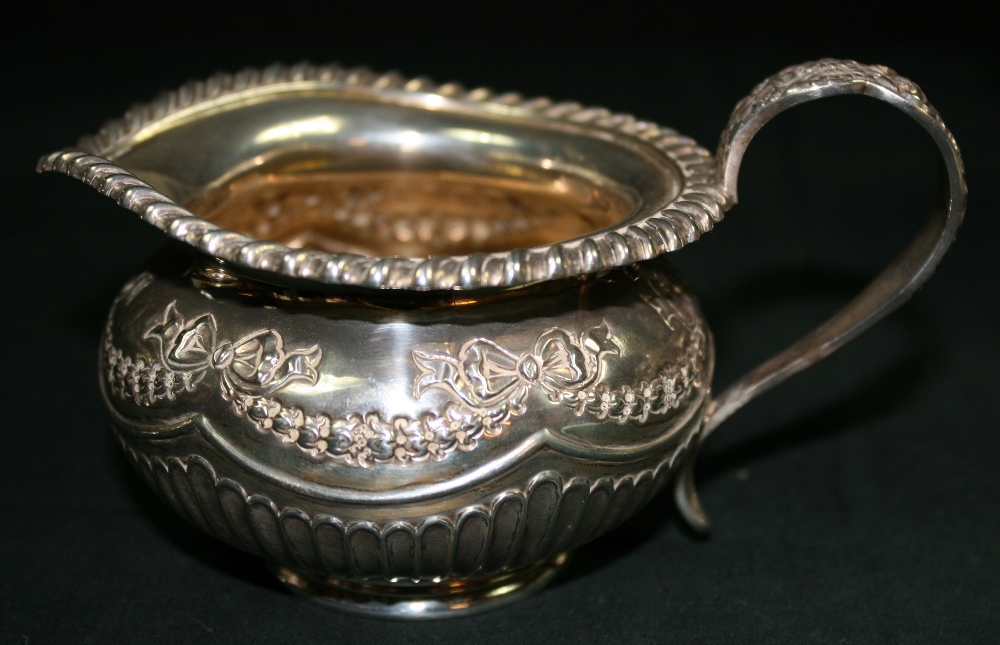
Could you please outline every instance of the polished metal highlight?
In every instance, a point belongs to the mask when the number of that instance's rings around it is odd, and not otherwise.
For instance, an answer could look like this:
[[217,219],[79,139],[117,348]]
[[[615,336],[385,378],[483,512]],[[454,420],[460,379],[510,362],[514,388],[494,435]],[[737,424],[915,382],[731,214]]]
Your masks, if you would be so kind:
[[[693,461],[704,438],[746,401],[834,351],[900,305],[927,279],[954,238],[965,209],[966,190],[959,148],[918,87],[884,67],[825,60],[788,68],[758,86],[734,111],[716,157],[671,130],[604,110],[355,70],[305,64],[213,77],[138,107],[71,149],[42,158],[38,170],[57,170],[83,180],[180,242],[122,288],[111,309],[102,343],[101,386],[118,438],[138,471],[179,514],[220,539],[266,559],[277,576],[295,592],[346,611],[397,618],[439,618],[497,607],[543,587],[573,548],[612,529],[672,480],[681,514],[699,531],[709,527],[693,486]],[[712,399],[713,344],[697,303],[662,255],[695,240],[735,204],[739,164],[752,136],[773,116],[806,100],[855,92],[885,100],[917,120],[940,146],[948,181],[941,207],[900,257],[838,315]]]

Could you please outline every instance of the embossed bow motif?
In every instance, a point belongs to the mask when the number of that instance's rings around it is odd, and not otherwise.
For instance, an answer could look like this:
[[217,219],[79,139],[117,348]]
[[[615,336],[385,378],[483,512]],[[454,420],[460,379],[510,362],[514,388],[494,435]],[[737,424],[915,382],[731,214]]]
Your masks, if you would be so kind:
[[144,334],[144,338],[157,340],[159,347],[159,359],[168,370],[190,375],[189,382],[191,387],[201,381],[211,369],[221,372],[223,393],[230,399],[237,393],[259,396],[273,392],[293,382],[302,381],[315,384],[318,377],[317,367],[323,354],[318,346],[285,352],[282,336],[277,331],[265,329],[256,331],[234,342],[218,339],[216,320],[212,314],[204,314],[187,323],[172,302],[165,310],[162,321],[152,327]]
[[524,400],[531,388],[540,388],[551,401],[576,406],[582,401],[580,394],[592,388],[600,378],[605,356],[621,356],[620,342],[613,337],[606,322],[598,326],[590,328],[575,336],[563,329],[551,328],[540,335],[531,351],[515,354],[492,340],[477,338],[464,344],[456,357],[413,350],[412,357],[419,371],[414,383],[414,395],[419,398],[425,391],[434,388],[442,389],[472,409],[484,412],[502,410],[512,414],[524,413]]

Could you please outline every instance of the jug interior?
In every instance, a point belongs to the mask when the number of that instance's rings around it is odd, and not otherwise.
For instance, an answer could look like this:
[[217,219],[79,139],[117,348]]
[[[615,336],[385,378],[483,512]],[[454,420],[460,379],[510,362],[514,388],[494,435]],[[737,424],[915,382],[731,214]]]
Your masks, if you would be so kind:
[[146,132],[141,131],[108,157],[201,216],[226,228],[293,247],[376,256],[421,257],[495,252],[553,244],[610,227],[637,212],[666,204],[679,192],[682,181],[678,169],[662,152],[640,140],[613,131],[547,119],[515,109],[487,111],[434,95],[305,90],[238,100],[167,120]]
[[223,227],[296,248],[310,248],[333,253],[356,253],[361,255],[416,257],[436,255],[460,255],[546,245],[608,227],[630,214],[632,202],[625,194],[570,175],[531,178],[496,176],[439,170],[322,171],[252,172],[188,199],[184,206]]

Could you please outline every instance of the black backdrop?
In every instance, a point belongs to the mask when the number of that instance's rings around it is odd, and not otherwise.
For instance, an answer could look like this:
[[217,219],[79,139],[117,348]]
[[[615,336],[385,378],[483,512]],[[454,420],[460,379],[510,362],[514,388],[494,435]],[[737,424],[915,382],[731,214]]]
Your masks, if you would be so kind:
[[[77,4],[6,9],[2,40],[2,276],[0,487],[0,638],[3,642],[448,643],[998,642],[1000,635],[1000,410],[998,380],[1000,312],[996,279],[1000,70],[995,42],[996,16],[941,1],[936,8],[844,3],[766,8],[619,3],[369,3]],[[827,55],[887,64],[920,83],[950,125],[966,157],[971,197],[966,224],[936,275],[908,306],[836,355],[752,403],[713,436],[700,461],[699,488],[716,527],[707,541],[686,533],[665,494],[616,531],[580,550],[563,578],[531,599],[487,615],[438,623],[391,623],[344,616],[296,600],[273,581],[258,560],[207,537],[172,514],[133,474],[112,439],[94,378],[97,341],[107,307],[119,286],[163,243],[162,235],[93,191],[63,176],[33,174],[34,161],[161,90],[214,72],[280,61],[340,62],[611,107],[674,127],[712,148],[734,103],[761,79],[787,65]],[[935,150],[918,126],[876,101],[849,97],[799,107],[768,126],[751,145],[741,180],[741,203],[713,233],[673,256],[700,296],[718,341],[718,385],[726,384],[834,311],[899,250],[918,226],[937,186]]]

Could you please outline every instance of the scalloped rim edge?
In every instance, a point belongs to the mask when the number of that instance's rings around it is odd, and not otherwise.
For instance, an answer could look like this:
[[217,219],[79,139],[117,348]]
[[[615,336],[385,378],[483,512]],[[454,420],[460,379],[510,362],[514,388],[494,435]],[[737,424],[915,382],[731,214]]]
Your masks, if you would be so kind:
[[[554,103],[546,98],[524,99],[517,93],[496,94],[485,88],[466,90],[455,82],[438,85],[422,77],[407,80],[395,72],[376,74],[365,68],[344,68],[335,64],[320,66],[302,63],[291,66],[273,65],[262,70],[249,69],[233,74],[218,74],[204,81],[191,82],[148,103],[134,106],[120,119],[107,122],[96,135],[82,138],[75,150],[64,150],[47,155],[38,162],[37,171],[58,171],[83,181],[174,238],[233,266],[321,284],[422,291],[509,287],[581,275],[644,261],[680,248],[709,231],[730,206],[718,182],[716,158],[691,139],[632,116],[570,102]],[[153,124],[212,101],[250,90],[288,88],[297,84],[311,88],[386,90],[405,93],[435,94],[466,105],[514,108],[535,117],[612,130],[637,138],[662,152],[680,170],[682,189],[666,206],[651,213],[637,213],[613,226],[569,240],[533,248],[458,256],[439,255],[426,258],[376,257],[298,249],[224,229],[192,213],[104,156]]]

